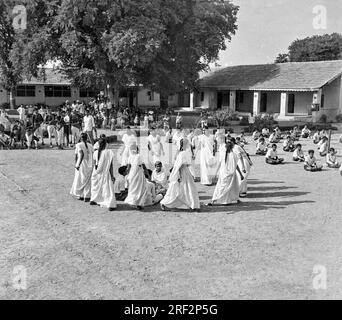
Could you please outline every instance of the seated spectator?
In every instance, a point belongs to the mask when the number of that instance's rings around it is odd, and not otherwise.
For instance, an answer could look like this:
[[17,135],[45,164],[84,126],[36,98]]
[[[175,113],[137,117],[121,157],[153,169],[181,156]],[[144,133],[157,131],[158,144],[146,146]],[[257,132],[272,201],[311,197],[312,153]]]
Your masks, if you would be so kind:
[[297,162],[305,162],[305,158],[304,153],[302,149],[302,145],[301,144],[297,144],[296,148],[293,154],[293,160]]
[[294,152],[295,148],[296,148],[292,139],[291,136],[287,136],[287,137],[283,144],[283,150],[286,152]]
[[268,150],[267,148],[267,144],[265,140],[265,138],[261,137],[259,140],[259,141],[256,147],[256,155],[260,155],[264,156],[266,155]]
[[339,168],[341,167],[341,163],[338,162],[337,159],[336,155],[337,153],[334,148],[330,148],[329,151],[329,152],[326,157],[326,162],[328,167],[331,168]]
[[317,161],[315,157],[314,156],[314,150],[309,150],[308,152],[308,156],[305,157],[304,169],[307,171],[312,172],[322,171],[323,167],[324,166],[318,165],[317,166]]
[[284,159],[278,157],[277,149],[277,145],[273,143],[272,148],[269,149],[266,155],[266,163],[268,164],[275,165],[282,164],[284,161]]

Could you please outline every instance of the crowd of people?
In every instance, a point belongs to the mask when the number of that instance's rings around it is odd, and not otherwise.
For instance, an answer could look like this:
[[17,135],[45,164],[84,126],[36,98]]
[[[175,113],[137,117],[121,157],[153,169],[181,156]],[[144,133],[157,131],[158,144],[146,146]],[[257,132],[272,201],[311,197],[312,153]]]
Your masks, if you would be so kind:
[[[257,142],[256,151],[256,155],[264,155],[266,158],[266,163],[276,165],[284,163],[284,159],[278,156],[277,148],[278,148],[277,144],[283,140],[283,152],[293,152],[292,161],[304,163],[304,170],[312,172],[322,171],[323,165],[318,164],[317,159],[315,156],[315,150],[310,149],[305,156],[302,144],[298,142],[301,139],[312,139],[314,144],[318,146],[318,152],[319,156],[325,158],[325,161],[328,168],[339,169],[342,176],[342,168],[341,163],[339,163],[336,156],[337,152],[334,148],[330,147],[329,133],[325,130],[317,130],[313,133],[306,124],[300,132],[298,126],[296,126],[287,134],[285,136],[277,126],[271,134],[269,129],[265,128],[260,132],[256,130],[253,134],[253,140]],[[342,135],[339,140],[342,144]]]
[[[54,147],[61,149],[75,146],[79,139],[82,132],[86,132],[91,143],[97,138],[97,128],[108,129],[113,131],[131,126],[137,128],[142,125],[147,129],[157,121],[160,116],[154,110],[144,111],[136,107],[124,107],[114,108],[110,100],[104,97],[102,98],[93,99],[88,103],[77,101],[71,103],[68,101],[62,106],[53,109],[45,106],[21,105],[17,110],[19,118],[11,121],[8,114],[5,109],[1,109],[0,120],[0,149],[15,149],[19,148],[38,149],[46,144],[46,139],[51,148]],[[163,118],[164,128],[169,127],[170,117],[167,113]]]
[[[319,155],[326,158],[327,167],[339,169],[342,175],[342,166],[337,160],[335,149],[329,147],[327,142],[328,134],[325,130],[313,133],[305,126],[300,132],[297,126],[288,133],[283,134],[278,127],[271,132],[267,128],[253,133],[252,140],[248,141],[244,134],[232,138],[231,131],[219,129],[213,135],[206,125],[201,129],[187,130],[178,125],[175,130],[165,129],[163,135],[155,128],[151,127],[147,141],[147,148],[148,157],[141,154],[142,147],[136,135],[135,131],[128,127],[122,136],[123,147],[118,151],[119,165],[114,159],[115,150],[109,150],[106,136],[101,136],[94,146],[88,141],[89,135],[82,133],[82,140],[76,147],[75,179],[70,194],[81,200],[113,210],[117,209],[117,202],[122,201],[139,210],[143,208],[160,204],[161,210],[184,209],[196,211],[200,211],[200,204],[196,180],[205,186],[215,186],[212,199],[206,206],[226,206],[240,203],[242,198],[247,197],[248,187],[248,179],[253,163],[249,154],[245,149],[246,144],[256,142],[256,155],[263,155],[267,164],[275,165],[284,163],[284,159],[280,158],[277,151],[278,145],[283,140],[283,151],[292,153],[293,162],[303,162],[305,171],[313,172],[322,170],[322,166],[317,163],[314,150],[309,150],[305,156],[300,139],[312,139],[319,149]],[[171,170],[163,163],[166,149],[176,150],[175,154],[169,151]],[[198,178],[195,169],[196,159],[200,169]]]

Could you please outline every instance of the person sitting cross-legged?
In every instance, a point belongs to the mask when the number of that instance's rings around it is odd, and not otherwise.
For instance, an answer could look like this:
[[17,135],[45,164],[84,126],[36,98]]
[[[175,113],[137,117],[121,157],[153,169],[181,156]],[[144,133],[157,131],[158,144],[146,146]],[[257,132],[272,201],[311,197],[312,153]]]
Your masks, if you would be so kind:
[[265,138],[261,137],[259,140],[259,141],[256,147],[256,155],[260,155],[265,156],[267,153],[267,144],[265,140]]
[[297,144],[296,148],[293,154],[293,160],[297,162],[304,162],[305,160],[305,158],[304,153],[302,149],[302,145],[301,144]]
[[273,143],[272,148],[269,149],[266,155],[266,163],[268,164],[275,165],[282,164],[284,161],[284,159],[278,157],[277,149],[277,145]]
[[329,151],[329,152],[326,157],[326,161],[327,165],[329,168],[333,168],[337,169],[341,167],[341,163],[338,162],[337,159],[336,155],[337,153],[334,148],[330,148]]
[[317,164],[317,161],[314,155],[314,150],[309,150],[308,152],[308,156],[305,157],[304,169],[307,171],[312,172],[322,171],[323,167],[323,166]]

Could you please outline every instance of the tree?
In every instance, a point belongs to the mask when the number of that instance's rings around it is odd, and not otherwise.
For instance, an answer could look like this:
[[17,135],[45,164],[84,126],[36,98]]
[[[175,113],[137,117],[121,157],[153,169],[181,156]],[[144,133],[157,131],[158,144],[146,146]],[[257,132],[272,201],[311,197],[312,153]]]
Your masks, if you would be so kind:
[[[143,84],[160,93],[164,102],[169,94],[193,88],[198,77],[198,72],[206,69],[210,63],[216,60],[220,51],[226,48],[226,39],[230,40],[236,29],[236,15],[239,8],[224,0],[151,0],[147,1],[133,0],[76,0],[61,0],[54,22],[53,34],[58,34],[58,45],[54,46],[55,52],[51,54],[63,62],[64,69],[77,85],[90,85],[94,81],[103,87],[107,85],[118,95],[120,88],[130,83]],[[113,99],[117,102],[118,96]]]
[[276,59],[275,62],[276,63],[285,63],[290,61],[289,54],[279,54]]
[[[159,20],[160,8],[160,1],[156,0],[143,1],[133,0],[65,0],[61,0],[54,18],[54,26],[51,32],[56,35],[57,45],[53,46],[50,55],[62,61],[64,71],[69,75],[73,82],[79,86],[91,86],[95,84],[100,87],[109,87],[109,94],[117,105],[119,92],[122,87],[134,82],[134,69],[151,61],[164,39],[164,27]],[[112,96],[114,90],[115,96]]]
[[[39,66],[48,59],[44,54],[46,48],[49,44],[49,35],[46,31],[48,24],[49,6],[45,0],[26,0],[21,2],[13,0],[0,0],[0,80],[1,84],[6,90],[10,92],[10,102],[11,108],[15,108],[15,102],[16,86],[26,77],[37,76],[40,70]],[[21,5],[24,2],[25,6]]]
[[334,33],[330,35],[328,34],[320,36],[317,35],[303,39],[298,39],[291,43],[288,54],[283,54],[279,55],[277,59],[286,57],[286,55],[288,56],[289,61],[294,62],[318,61],[322,61],[337,60],[342,59],[342,34]]
[[149,86],[153,89],[161,94],[161,98],[162,106],[167,109],[168,96],[171,94],[194,89],[200,72],[208,69],[210,63],[215,62],[218,58],[219,52],[226,49],[226,40],[230,41],[232,36],[237,28],[236,22],[237,20],[236,16],[239,8],[231,3],[223,0],[217,1],[205,0],[207,1],[192,1],[182,0],[178,1],[168,0],[161,1],[163,9],[161,18],[162,22],[165,27],[165,39],[157,53],[156,57],[146,67],[139,70],[138,74],[142,83]]

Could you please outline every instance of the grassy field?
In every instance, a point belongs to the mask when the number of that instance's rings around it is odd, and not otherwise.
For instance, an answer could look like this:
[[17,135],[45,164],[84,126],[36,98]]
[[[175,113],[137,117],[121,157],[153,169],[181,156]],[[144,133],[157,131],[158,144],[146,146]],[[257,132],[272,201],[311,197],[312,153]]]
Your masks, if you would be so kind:
[[[286,158],[287,163],[282,166],[267,166],[263,157],[253,157],[254,164],[249,182],[249,197],[240,204],[229,208],[202,208],[201,213],[177,212],[161,212],[157,206],[139,213],[120,203],[118,211],[112,212],[74,200],[68,195],[73,179],[73,150],[20,150],[16,151],[0,151],[0,298],[5,299],[260,299],[309,299],[342,298],[342,214],[342,178],[336,170],[327,169],[320,173],[308,173],[303,170],[303,165],[291,162],[291,154],[280,154]],[[313,286],[314,268],[319,264],[327,269],[327,289],[315,290]],[[20,291],[15,285],[16,278],[13,272],[18,265],[26,270],[26,289]],[[211,198],[213,188],[198,186],[201,202],[206,204]],[[336,134],[332,143],[342,153],[342,144],[338,144]],[[304,149],[313,148],[312,141],[303,141]],[[251,144],[246,148],[253,154],[255,144]],[[119,146],[113,146],[115,153]]]

